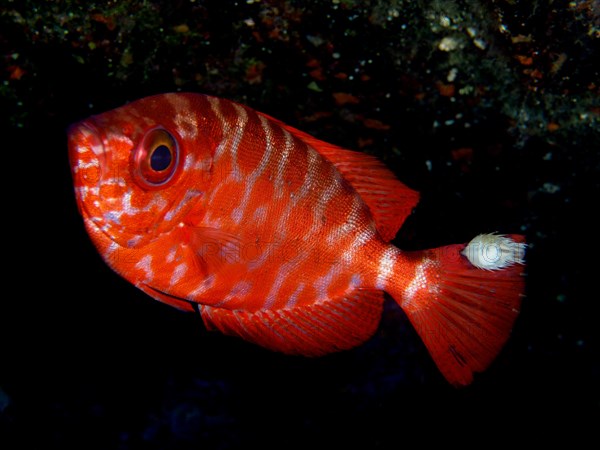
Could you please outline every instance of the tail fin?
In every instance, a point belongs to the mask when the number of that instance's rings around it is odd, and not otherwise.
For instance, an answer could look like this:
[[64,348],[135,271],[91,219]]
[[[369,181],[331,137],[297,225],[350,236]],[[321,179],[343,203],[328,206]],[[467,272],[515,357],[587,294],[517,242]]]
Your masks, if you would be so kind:
[[489,234],[478,236],[467,245],[453,245],[420,252],[414,276],[408,285],[400,281],[388,290],[405,312],[421,337],[439,369],[448,381],[454,385],[461,386],[469,384],[473,379],[473,373],[483,371],[492,362],[506,341],[519,311],[521,299],[524,290],[523,259],[525,246],[523,237],[515,235],[507,236]]

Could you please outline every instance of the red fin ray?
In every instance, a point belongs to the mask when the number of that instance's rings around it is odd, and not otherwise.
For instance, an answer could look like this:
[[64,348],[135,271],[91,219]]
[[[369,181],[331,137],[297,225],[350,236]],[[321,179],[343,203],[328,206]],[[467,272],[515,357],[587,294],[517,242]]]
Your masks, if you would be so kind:
[[[323,152],[324,156],[330,159],[350,184],[354,187],[371,211],[379,233],[386,242],[391,240],[419,201],[419,196],[417,192],[409,188],[395,178],[393,174],[379,161],[369,155],[357,154],[341,149],[334,152]],[[336,164],[340,160],[351,160],[352,164]]]
[[355,291],[352,295],[339,299],[333,299],[317,304],[286,309],[258,311],[253,313],[229,310],[200,305],[200,311],[208,329],[217,329],[226,334],[238,336],[267,348],[289,354],[298,354],[308,356],[318,356],[335,351],[351,348],[365,341],[374,333],[379,322],[383,306],[383,293],[374,291]]

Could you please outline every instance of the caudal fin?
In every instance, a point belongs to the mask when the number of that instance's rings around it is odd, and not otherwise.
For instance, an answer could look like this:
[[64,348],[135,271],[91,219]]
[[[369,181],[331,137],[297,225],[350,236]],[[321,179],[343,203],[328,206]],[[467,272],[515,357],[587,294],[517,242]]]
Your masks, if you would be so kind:
[[523,259],[525,246],[523,237],[516,235],[505,236],[486,234],[477,237],[466,245],[452,245],[418,253],[414,275],[407,285],[405,277],[389,290],[410,319],[442,374],[453,385],[461,386],[469,384],[473,379],[473,373],[485,370],[497,355],[508,338],[519,311],[524,288]]

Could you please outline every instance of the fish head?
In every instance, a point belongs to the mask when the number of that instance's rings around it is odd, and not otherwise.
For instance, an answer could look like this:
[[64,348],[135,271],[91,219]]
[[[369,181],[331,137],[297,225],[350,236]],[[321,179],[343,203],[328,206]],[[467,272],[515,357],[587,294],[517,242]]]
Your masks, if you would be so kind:
[[191,213],[198,215],[200,205],[211,179],[212,159],[216,145],[210,138],[210,129],[192,103],[194,99],[182,94],[164,94],[146,98],[89,118],[71,126],[68,131],[69,156],[77,203],[89,233],[96,244],[107,239],[123,248],[132,249],[141,248],[177,227]]

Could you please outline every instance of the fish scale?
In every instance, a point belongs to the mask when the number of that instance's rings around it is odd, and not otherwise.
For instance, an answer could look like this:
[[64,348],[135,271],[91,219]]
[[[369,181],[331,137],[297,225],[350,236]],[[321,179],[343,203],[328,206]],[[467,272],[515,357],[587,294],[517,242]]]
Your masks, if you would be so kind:
[[[276,182],[282,168],[291,167],[287,161],[303,159],[308,149],[300,143],[290,148],[289,140],[293,140],[289,132],[272,124],[264,117],[252,111],[243,111],[244,120],[236,122],[235,133],[221,143],[223,150],[215,160],[213,169],[217,175],[213,183],[219,187],[230,183],[227,189],[219,189],[206,206],[207,211],[218,205],[223,209],[223,227],[234,233],[245,232],[249,242],[259,241],[271,243],[270,250],[283,252],[282,243],[289,242],[290,237],[299,241],[301,236],[311,238],[312,233],[322,228],[314,225],[325,217],[327,205],[339,195],[339,203],[345,204],[344,198],[354,195],[349,189],[342,187],[343,180],[332,181],[332,166],[321,158],[304,173],[285,169],[279,178],[287,180],[285,184]],[[331,270],[331,261],[321,257],[322,265],[314,253],[326,254],[326,251],[318,250],[312,245],[303,245],[300,241],[298,247],[286,246],[284,255],[270,255],[268,263],[261,266],[262,278],[255,288],[227,303],[230,308],[237,308],[241,303],[249,310],[285,307],[291,294],[295,292],[299,279],[326,280],[317,285],[317,281],[312,281],[313,287],[297,293],[294,303],[300,305],[313,302],[316,291],[322,297],[343,293],[354,273],[345,273],[341,267],[336,274],[341,280],[329,274]],[[277,233],[268,226],[259,231],[238,230],[239,221],[234,218],[241,212],[251,216],[261,205],[267,205],[270,210],[284,210],[276,214]],[[227,114],[240,115],[240,107],[232,109],[227,103],[224,107],[219,100],[212,100],[212,109],[222,122],[226,122]],[[222,277],[243,281],[247,276],[247,268],[231,266]],[[290,222],[289,198],[297,198],[294,218],[301,225],[295,228]],[[344,223],[347,218],[338,213],[329,219],[332,229],[338,221]],[[311,187],[304,190],[310,194],[303,199],[298,197],[298,189],[307,183]],[[352,242],[344,242],[339,235],[338,240],[332,245],[349,246]],[[242,154],[238,154],[239,144],[243,140],[248,143]],[[297,211],[303,211],[311,220],[305,220]],[[363,210],[364,222],[368,223],[367,212]],[[272,148],[282,148],[288,151],[274,152]],[[245,180],[238,185],[229,179]],[[334,285],[338,288],[329,293],[330,285]],[[266,290],[266,297],[261,299],[260,292]],[[276,235],[279,242],[268,242]],[[238,188],[242,195],[234,196]],[[231,209],[232,214],[227,214],[226,209]],[[253,210],[247,205],[255,205]]]
[[466,243],[407,253],[389,243],[418,201],[418,194],[397,180],[376,158],[330,145],[253,109],[218,97],[178,93],[148,97],[80,122],[69,129],[69,152],[78,207],[93,243],[112,269],[153,298],[183,310],[199,312],[207,328],[240,337],[273,350],[313,357],[358,346],[375,332],[383,312],[384,291],[402,307],[446,379],[457,387],[472,382],[474,372],[485,370],[500,350],[518,313],[523,291],[524,237],[483,234]]

